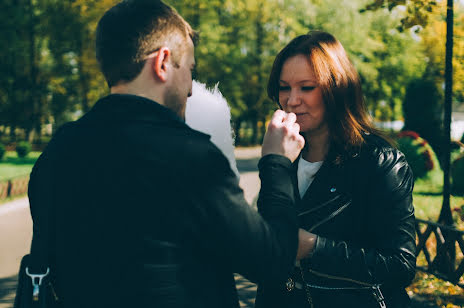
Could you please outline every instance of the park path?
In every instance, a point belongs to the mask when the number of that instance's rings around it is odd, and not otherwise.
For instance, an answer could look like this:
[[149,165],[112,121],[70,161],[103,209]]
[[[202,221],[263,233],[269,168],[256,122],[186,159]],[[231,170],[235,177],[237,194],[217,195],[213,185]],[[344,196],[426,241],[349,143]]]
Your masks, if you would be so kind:
[[[0,205],[0,308],[10,308],[13,306],[14,294],[17,282],[17,273],[21,257],[29,251],[32,234],[32,222],[30,217],[28,199],[22,198],[11,202]],[[240,185],[244,191],[245,198],[249,204],[253,203],[259,191],[260,184],[257,169],[257,165],[260,154],[260,147],[252,148],[240,148],[236,149],[235,153],[237,160],[237,166],[240,172]],[[255,285],[251,283],[241,276],[237,275],[236,279],[239,292],[241,307],[253,307],[256,289]]]

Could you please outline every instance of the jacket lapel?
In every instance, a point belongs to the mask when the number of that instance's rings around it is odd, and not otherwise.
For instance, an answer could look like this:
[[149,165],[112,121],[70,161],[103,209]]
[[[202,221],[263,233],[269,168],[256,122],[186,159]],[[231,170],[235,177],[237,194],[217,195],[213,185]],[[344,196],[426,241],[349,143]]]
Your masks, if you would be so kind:
[[[306,229],[311,229],[327,220],[331,219],[343,211],[350,204],[351,199],[345,188],[343,177],[343,166],[336,165],[327,159],[316,174],[315,178],[303,197],[298,204],[298,208],[300,225]],[[298,192],[298,188],[294,189]]]

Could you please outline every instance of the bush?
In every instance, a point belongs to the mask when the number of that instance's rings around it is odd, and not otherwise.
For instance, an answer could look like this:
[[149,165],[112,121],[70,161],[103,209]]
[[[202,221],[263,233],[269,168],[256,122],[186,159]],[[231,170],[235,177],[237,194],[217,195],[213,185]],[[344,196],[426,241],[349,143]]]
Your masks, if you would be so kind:
[[31,150],[31,146],[29,142],[25,141],[20,141],[16,146],[16,150],[18,157],[23,158],[27,156],[30,152]]
[[2,160],[6,151],[6,149],[4,145],[0,143],[0,160]]
[[453,192],[457,194],[464,195],[464,154],[460,156],[452,162],[451,167],[451,172],[452,188]]
[[451,162],[458,158],[460,155],[464,153],[464,146],[461,142],[452,140],[450,150],[451,148],[450,158],[451,156]]
[[438,156],[442,155],[441,151],[444,133],[443,132],[442,109],[442,92],[434,81],[425,79],[415,79],[408,84],[406,91],[405,97],[403,102],[404,130],[417,132],[420,136],[428,141]]
[[412,169],[415,179],[423,178],[427,176],[431,171],[435,170],[439,170],[439,165],[437,157],[432,148],[427,141],[420,137],[416,132],[410,131],[404,131],[399,133],[397,141],[398,147],[400,151],[404,153],[405,157]]

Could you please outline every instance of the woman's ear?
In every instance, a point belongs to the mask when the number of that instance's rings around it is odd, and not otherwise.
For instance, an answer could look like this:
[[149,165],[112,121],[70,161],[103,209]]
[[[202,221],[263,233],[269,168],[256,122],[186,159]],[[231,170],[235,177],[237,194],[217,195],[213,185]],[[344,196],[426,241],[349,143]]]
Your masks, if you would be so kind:
[[167,81],[168,74],[168,70],[171,53],[169,48],[167,47],[161,47],[156,53],[153,60],[152,65],[153,70],[155,78],[159,79],[162,83]]

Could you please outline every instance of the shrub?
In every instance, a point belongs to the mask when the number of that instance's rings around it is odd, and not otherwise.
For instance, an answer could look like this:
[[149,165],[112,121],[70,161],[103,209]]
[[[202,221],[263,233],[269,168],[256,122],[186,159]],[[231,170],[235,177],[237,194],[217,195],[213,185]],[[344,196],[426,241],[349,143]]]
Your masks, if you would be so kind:
[[0,143],[0,160],[2,160],[6,151],[6,149],[4,145]]
[[460,143],[462,142],[452,140],[450,150],[451,148],[450,158],[451,156],[451,161],[453,161],[457,158],[462,154],[464,153],[464,144]]
[[31,150],[31,146],[29,142],[25,141],[20,141],[16,146],[16,150],[18,157],[23,158],[27,156],[30,152]]
[[443,139],[442,102],[442,92],[441,90],[434,81],[425,79],[415,79],[408,84],[406,91],[405,97],[403,102],[404,130],[417,132],[420,136],[428,141],[436,153],[441,156],[441,151]]
[[416,132],[410,131],[404,131],[399,133],[397,141],[398,146],[399,150],[403,152],[408,162],[412,169],[415,179],[423,178],[427,176],[431,171],[439,169],[439,165],[437,157],[432,148],[425,139],[421,138]]
[[456,159],[452,162],[451,167],[451,172],[452,188],[453,192],[457,194],[464,195],[464,154],[462,154]]

